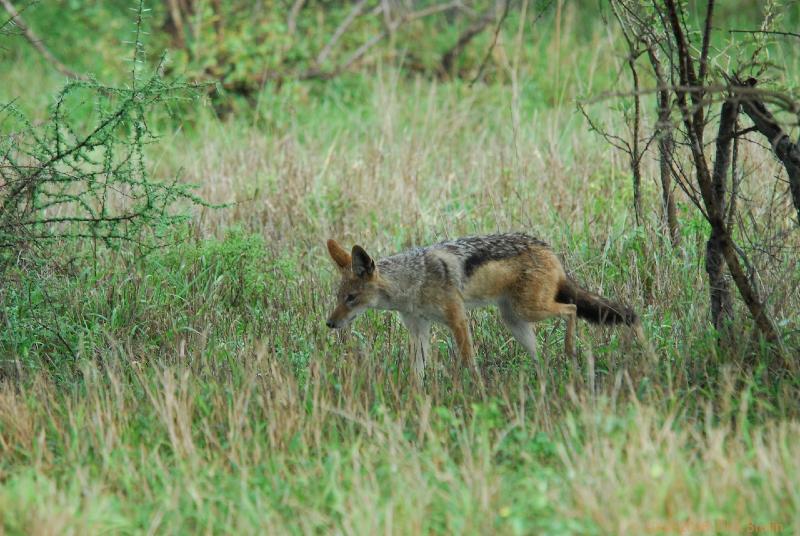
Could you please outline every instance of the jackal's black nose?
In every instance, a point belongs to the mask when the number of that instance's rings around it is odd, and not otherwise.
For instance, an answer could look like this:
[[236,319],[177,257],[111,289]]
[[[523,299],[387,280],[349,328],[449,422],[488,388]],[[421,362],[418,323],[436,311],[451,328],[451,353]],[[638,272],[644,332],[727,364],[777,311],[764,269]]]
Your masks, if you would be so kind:
[[326,322],[326,326],[330,328],[334,328],[335,326],[334,322],[332,320],[328,319]]

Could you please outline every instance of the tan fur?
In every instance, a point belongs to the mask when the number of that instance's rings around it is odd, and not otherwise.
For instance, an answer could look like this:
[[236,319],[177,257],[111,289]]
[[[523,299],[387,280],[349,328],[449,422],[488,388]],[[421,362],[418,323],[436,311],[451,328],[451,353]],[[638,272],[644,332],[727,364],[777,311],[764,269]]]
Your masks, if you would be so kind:
[[352,262],[351,255],[344,250],[335,240],[331,239],[327,241],[328,250],[331,257],[339,268],[342,269],[349,268]]
[[454,336],[463,364],[471,370],[475,368],[473,350],[470,331],[463,301],[457,295],[453,295],[444,307],[444,315],[447,324]]
[[519,278],[518,263],[511,260],[505,260],[501,261],[491,261],[476,270],[468,282],[464,290],[464,300],[482,300],[495,298],[507,293],[512,289]]

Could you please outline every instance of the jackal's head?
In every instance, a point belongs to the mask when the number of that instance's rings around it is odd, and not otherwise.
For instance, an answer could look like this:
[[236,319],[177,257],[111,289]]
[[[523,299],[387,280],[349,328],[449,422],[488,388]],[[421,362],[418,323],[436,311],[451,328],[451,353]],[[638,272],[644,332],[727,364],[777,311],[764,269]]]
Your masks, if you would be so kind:
[[351,253],[346,252],[335,240],[331,239],[327,241],[328,252],[341,273],[341,280],[337,293],[337,305],[326,321],[328,327],[336,329],[345,327],[356,317],[367,309],[376,305],[379,299],[380,294],[378,274],[373,260],[362,247],[357,245],[353,247]]

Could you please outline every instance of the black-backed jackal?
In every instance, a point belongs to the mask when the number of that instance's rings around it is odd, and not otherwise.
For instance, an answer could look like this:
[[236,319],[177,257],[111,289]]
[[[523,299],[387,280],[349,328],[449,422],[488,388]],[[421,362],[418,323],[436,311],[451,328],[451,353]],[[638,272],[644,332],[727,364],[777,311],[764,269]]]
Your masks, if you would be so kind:
[[497,305],[503,321],[516,339],[532,357],[536,359],[536,339],[530,323],[553,317],[566,319],[565,351],[573,356],[576,316],[600,324],[626,324],[632,328],[639,339],[646,344],[638,317],[630,308],[610,301],[583,289],[567,275],[560,261],[546,243],[522,233],[509,233],[462,238],[413,249],[375,261],[357,244],[349,254],[333,239],[327,241],[328,250],[342,277],[337,296],[337,304],[326,323],[329,328],[344,328],[359,314],[370,308],[398,311],[410,333],[413,368],[418,378],[423,378],[426,361],[430,354],[430,330],[432,322],[445,323],[451,331],[464,364],[475,371],[473,348],[466,313],[468,309],[488,305]]

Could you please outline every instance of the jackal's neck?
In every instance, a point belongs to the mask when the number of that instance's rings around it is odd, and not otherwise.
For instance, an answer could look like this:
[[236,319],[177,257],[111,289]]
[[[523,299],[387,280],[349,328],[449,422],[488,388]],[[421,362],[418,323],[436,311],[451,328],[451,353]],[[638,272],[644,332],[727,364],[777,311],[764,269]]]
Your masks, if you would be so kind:
[[374,308],[383,310],[408,311],[414,309],[419,287],[422,282],[422,276],[423,270],[413,257],[406,254],[398,254],[377,261],[377,281],[380,291],[380,298]]
[[385,274],[384,275],[378,267],[376,284],[377,283],[379,290],[379,298],[374,308],[380,310],[401,310],[403,304],[400,298],[401,294],[401,287],[391,273]]

